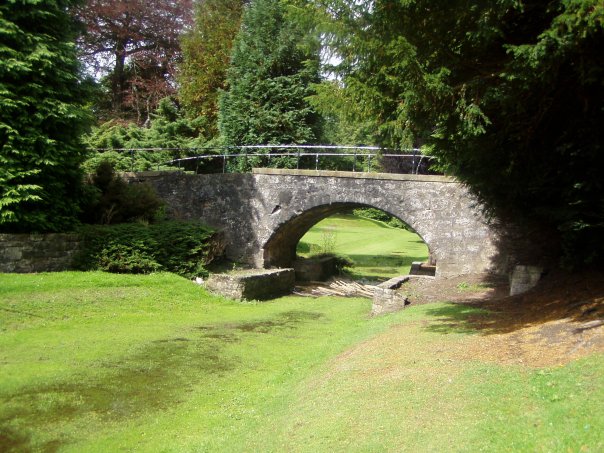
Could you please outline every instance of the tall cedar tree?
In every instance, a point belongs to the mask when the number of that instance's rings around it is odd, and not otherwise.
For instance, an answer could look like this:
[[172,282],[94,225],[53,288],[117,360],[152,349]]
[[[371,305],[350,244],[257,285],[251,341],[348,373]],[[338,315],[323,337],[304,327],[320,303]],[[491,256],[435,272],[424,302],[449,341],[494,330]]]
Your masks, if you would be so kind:
[[75,40],[78,29],[68,11],[75,1],[65,0],[20,0],[3,2],[0,6],[0,231],[19,232],[59,231],[68,229],[76,223],[78,195],[82,177],[79,168],[85,152],[79,141],[79,136],[87,124],[88,116],[84,106],[86,91],[79,76],[79,66],[76,56]]
[[495,213],[539,223],[545,230],[557,232],[568,259],[577,262],[604,261],[604,205],[603,150],[604,128],[604,5],[601,0],[538,1],[504,0],[496,2],[457,0],[437,4],[428,0],[370,0],[353,3],[337,0],[315,0],[327,7],[325,17],[337,18],[332,38],[344,59],[341,67],[346,74],[345,83],[359,105],[372,110],[380,125],[381,138],[385,145],[396,146],[404,141],[425,143],[446,170],[468,184]]
[[183,36],[181,41],[183,58],[180,68],[179,83],[180,81],[179,98],[185,107],[189,115],[195,117],[203,117],[209,135],[216,136],[218,132],[217,122],[219,90],[224,89],[226,82],[226,72],[230,62],[230,58],[233,41],[239,30],[243,8],[245,0],[197,0],[195,10],[195,18],[193,28]]
[[157,106],[160,99],[175,93],[176,68],[181,56],[179,38],[182,32],[190,25],[192,12],[192,0],[87,0],[77,11],[77,16],[88,31],[82,37],[79,44],[83,61],[91,68],[103,75],[107,75],[110,88],[110,116],[134,117],[139,124],[149,119],[149,115]]
[[319,54],[317,46],[307,45],[305,30],[287,15],[284,4],[279,0],[254,0],[245,9],[240,30],[234,44],[231,65],[227,73],[228,88],[220,97],[219,126],[221,136],[228,145],[308,143],[314,142],[320,134],[320,120],[305,99],[313,93],[311,84],[318,81]]

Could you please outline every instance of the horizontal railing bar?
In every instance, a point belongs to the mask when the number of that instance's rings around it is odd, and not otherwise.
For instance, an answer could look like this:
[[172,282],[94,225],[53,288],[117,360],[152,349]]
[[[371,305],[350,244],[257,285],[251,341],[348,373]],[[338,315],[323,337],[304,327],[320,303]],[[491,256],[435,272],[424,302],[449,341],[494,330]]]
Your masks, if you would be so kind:
[[[353,167],[352,171],[356,171],[357,161],[367,159],[369,167],[373,158],[413,158],[412,173],[417,173],[424,159],[431,160],[435,157],[422,154],[419,148],[397,150],[375,146],[333,145],[303,145],[289,144],[273,145],[261,144],[259,145],[221,146],[187,147],[175,147],[169,148],[153,147],[131,148],[98,148],[90,150],[99,152],[108,151],[129,152],[132,161],[131,168],[134,169],[135,151],[185,151],[189,153],[193,151],[217,151],[210,154],[205,153],[184,157],[178,157],[156,164],[158,169],[163,165],[178,165],[179,170],[183,162],[197,161],[197,167],[199,167],[199,160],[222,159],[222,171],[226,172],[227,159],[240,158],[252,159],[257,158],[264,158],[268,159],[275,158],[297,158],[297,167],[299,167],[301,158],[310,157],[315,157],[315,166],[318,170],[320,157],[354,157]],[[251,149],[255,152],[247,152]],[[339,152],[329,152],[335,150]]]
[[236,153],[234,154],[210,154],[193,156],[175,159],[168,161],[165,163],[173,162],[194,160],[208,158],[225,158],[237,157],[241,158],[262,157],[303,157],[310,156],[317,157],[315,156],[326,157],[353,157],[355,156],[360,157],[367,156],[374,157],[378,156],[385,157],[411,157],[432,159],[433,156],[406,154],[387,154],[365,153],[286,153],[277,153],[255,154],[244,154]]
[[[160,147],[122,148],[90,148],[91,151],[184,151],[207,150],[251,149],[261,149],[265,148],[276,149],[345,149],[349,150],[353,149],[375,151],[379,150],[388,151],[395,151],[390,148],[383,148],[375,146],[363,146],[341,145],[241,145],[239,146],[219,146],[197,147],[168,147],[164,148]],[[420,152],[419,148],[404,149],[403,151],[411,151]]]

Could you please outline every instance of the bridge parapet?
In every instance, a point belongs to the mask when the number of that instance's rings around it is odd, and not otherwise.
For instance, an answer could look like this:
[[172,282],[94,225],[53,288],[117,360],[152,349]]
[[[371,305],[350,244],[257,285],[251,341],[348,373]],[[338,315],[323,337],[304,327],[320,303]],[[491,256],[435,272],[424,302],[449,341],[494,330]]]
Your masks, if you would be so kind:
[[387,173],[363,172],[337,171],[315,170],[293,169],[263,168],[253,168],[251,174],[264,175],[295,176],[308,177],[324,177],[364,179],[398,181],[431,182],[454,183],[459,183],[456,179],[448,176],[438,175],[427,175],[409,174]]

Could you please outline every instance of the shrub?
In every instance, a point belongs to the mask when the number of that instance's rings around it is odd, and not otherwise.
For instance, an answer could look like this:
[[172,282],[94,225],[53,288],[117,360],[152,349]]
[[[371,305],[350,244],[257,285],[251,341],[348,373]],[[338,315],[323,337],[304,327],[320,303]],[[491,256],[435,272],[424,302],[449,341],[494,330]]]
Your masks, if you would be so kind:
[[206,275],[205,266],[223,252],[224,248],[219,236],[213,230],[202,224],[195,222],[184,222],[170,221],[148,225],[141,224],[99,225],[91,225],[82,228],[80,232],[84,244],[76,259],[76,268],[83,270],[102,270],[115,273],[149,273],[162,270],[176,273],[188,278]]
[[109,272],[118,273],[146,274],[162,270],[161,264],[157,263],[145,244],[137,241],[137,242],[129,245],[118,243],[112,243],[102,248],[98,256],[98,261],[99,269]]
[[163,204],[153,188],[147,184],[135,184],[129,185],[126,181],[116,174],[111,163],[103,160],[98,166],[94,174],[90,176],[88,189],[91,194],[88,198],[87,204],[84,208],[83,220],[88,223],[113,224],[138,220],[151,221],[155,220],[159,211]]
[[353,214],[356,216],[379,221],[383,222],[392,227],[397,228],[408,230],[412,230],[409,226],[399,219],[385,212],[378,209],[372,208],[360,208],[353,210]]
[[353,261],[348,257],[342,255],[336,254],[334,256],[333,254],[334,260],[334,262],[336,270],[340,275],[344,273],[345,269],[346,268],[350,268],[355,266],[354,261]]

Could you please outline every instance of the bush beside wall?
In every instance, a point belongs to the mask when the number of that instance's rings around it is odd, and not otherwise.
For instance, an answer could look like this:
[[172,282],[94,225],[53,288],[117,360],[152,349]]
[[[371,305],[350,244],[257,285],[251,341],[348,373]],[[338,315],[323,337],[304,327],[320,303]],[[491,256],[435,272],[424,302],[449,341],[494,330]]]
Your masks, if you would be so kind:
[[9,272],[22,273],[64,271],[73,269],[84,270],[101,270],[118,273],[149,273],[157,271],[169,271],[189,278],[206,275],[205,266],[218,257],[224,255],[225,243],[223,234],[196,222],[183,222],[172,221],[149,225],[140,224],[100,225],[82,227],[77,234],[0,234],[0,272]]
[[81,231],[83,246],[76,257],[75,266],[81,270],[101,270],[118,273],[149,273],[157,271],[173,272],[188,278],[206,275],[205,266],[224,253],[225,245],[223,235],[200,223],[168,221],[149,225],[135,223],[131,224],[85,226]]

